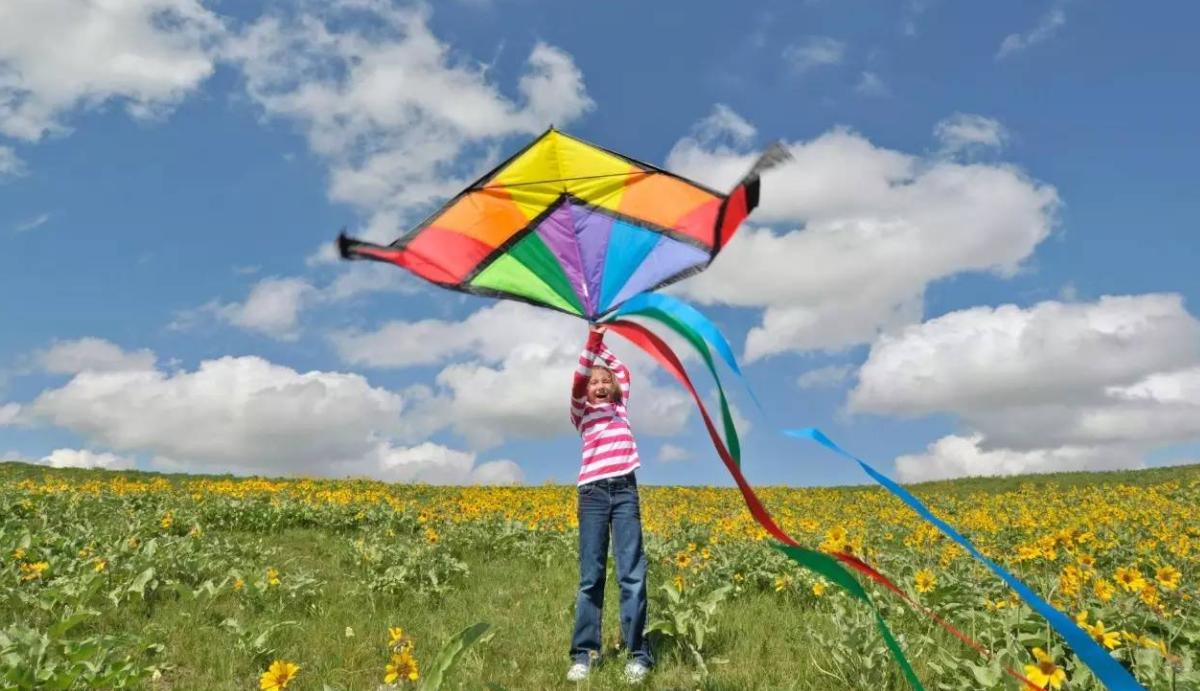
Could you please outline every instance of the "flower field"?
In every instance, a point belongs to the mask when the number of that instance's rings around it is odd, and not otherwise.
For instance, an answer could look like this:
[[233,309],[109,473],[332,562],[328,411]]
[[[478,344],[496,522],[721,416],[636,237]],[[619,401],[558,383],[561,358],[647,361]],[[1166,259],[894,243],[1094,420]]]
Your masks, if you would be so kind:
[[[0,688],[320,689],[433,688],[565,688],[575,577],[575,487],[429,487],[363,481],[236,479],[52,469],[0,463]],[[947,482],[916,486],[916,493],[991,556],[1076,620],[1150,689],[1200,689],[1200,466],[1122,473]],[[648,684],[655,688],[908,688],[866,609],[835,586],[798,569],[770,546],[732,488],[641,487],[650,568],[651,624],[658,664]],[[927,689],[1016,688],[1005,667],[1051,688],[1096,689],[1097,683],[1055,634],[994,577],[881,489],[762,489],[759,495],[787,531],[808,545],[858,554],[983,646],[988,656],[974,651],[882,589],[867,585]],[[620,655],[614,605],[605,609],[606,652]],[[617,664],[602,664],[591,687],[618,687]],[[609,603],[616,605],[615,579],[610,578]]]

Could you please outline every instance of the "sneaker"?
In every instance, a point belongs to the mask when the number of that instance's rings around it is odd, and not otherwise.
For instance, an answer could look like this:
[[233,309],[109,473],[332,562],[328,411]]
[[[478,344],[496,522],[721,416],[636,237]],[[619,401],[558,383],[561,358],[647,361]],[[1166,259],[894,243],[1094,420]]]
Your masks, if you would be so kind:
[[643,681],[649,672],[649,668],[639,661],[630,661],[626,666],[624,672],[624,678],[627,683],[635,684]]
[[572,665],[569,669],[566,676],[567,680],[571,682],[579,682],[584,680],[589,676],[590,668],[586,663],[578,662]]

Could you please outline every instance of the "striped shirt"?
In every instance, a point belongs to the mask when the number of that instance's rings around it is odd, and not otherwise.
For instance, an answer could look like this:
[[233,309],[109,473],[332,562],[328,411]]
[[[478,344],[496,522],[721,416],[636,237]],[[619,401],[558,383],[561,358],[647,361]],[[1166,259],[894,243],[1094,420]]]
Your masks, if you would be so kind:
[[[594,333],[590,334],[574,375],[570,415],[572,423],[582,436],[582,463],[577,485],[582,485],[598,480],[628,474],[640,466],[636,445],[628,419],[626,404],[630,391],[629,369],[609,351],[602,341],[603,334]],[[593,364],[610,369],[620,390],[620,396],[617,402],[588,403],[587,388]]]

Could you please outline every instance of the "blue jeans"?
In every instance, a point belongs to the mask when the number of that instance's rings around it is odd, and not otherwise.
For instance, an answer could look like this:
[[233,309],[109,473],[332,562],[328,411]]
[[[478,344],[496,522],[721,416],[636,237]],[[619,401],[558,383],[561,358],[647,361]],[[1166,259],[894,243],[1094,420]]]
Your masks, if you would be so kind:
[[574,661],[588,663],[589,652],[601,652],[601,622],[610,532],[610,526],[620,593],[620,623],[622,636],[631,658],[649,667],[653,662],[645,632],[647,613],[646,577],[647,561],[643,551],[639,501],[636,479],[631,472],[623,476],[594,481],[578,487],[578,505],[580,572],[580,585],[577,597],[574,629],[570,653]]

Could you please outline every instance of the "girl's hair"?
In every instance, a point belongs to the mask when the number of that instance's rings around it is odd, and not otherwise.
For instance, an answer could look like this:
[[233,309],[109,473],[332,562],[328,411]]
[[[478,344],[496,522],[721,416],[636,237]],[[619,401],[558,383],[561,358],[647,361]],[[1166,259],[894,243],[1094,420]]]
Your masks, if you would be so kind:
[[607,367],[601,364],[593,364],[591,368],[592,371],[600,370],[609,374],[612,382],[612,387],[615,392],[615,396],[610,396],[610,402],[618,402],[622,400],[623,396],[623,391],[615,373]]

